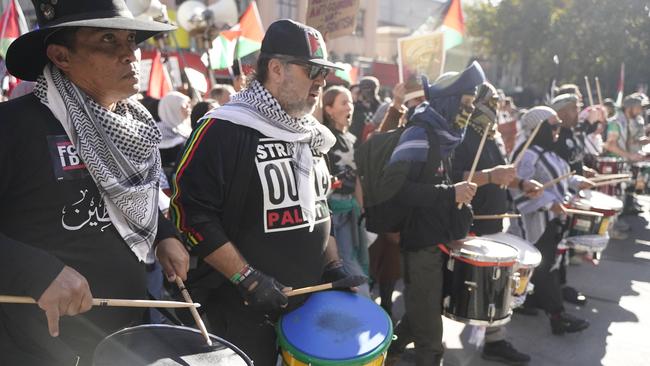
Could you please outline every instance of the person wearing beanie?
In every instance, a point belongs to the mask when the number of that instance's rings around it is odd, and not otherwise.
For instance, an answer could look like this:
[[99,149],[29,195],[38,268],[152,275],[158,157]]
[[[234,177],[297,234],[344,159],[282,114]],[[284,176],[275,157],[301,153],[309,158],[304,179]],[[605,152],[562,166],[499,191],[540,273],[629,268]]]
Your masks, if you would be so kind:
[[[597,174],[596,171],[584,165],[586,138],[586,132],[594,132],[585,127],[585,122],[579,124],[579,114],[581,106],[581,96],[578,94],[560,94],[553,99],[550,106],[555,110],[559,118],[562,122],[560,129],[557,143],[555,145],[555,153],[569,164],[570,169],[576,172],[576,177],[587,176],[591,177]],[[562,293],[565,300],[571,303],[582,305],[586,304],[586,297],[581,293],[575,289],[569,286],[563,286]],[[573,255],[575,251],[571,250],[564,254],[560,266],[560,281],[562,285],[566,285],[567,279],[566,280],[567,272],[565,256]],[[583,185],[584,189],[589,189],[593,187],[593,182],[587,179],[583,179]],[[586,123],[588,127],[596,126],[598,125]]]
[[[604,147],[609,156],[619,157],[632,163],[649,160],[642,153],[642,147],[650,142],[645,132],[645,125],[643,117],[644,109],[648,107],[649,103],[648,98],[645,94],[639,93],[633,93],[624,98],[621,111],[608,121],[607,130],[607,137]],[[633,215],[637,214],[641,211],[641,207],[636,203],[633,195],[634,187],[630,186],[627,190],[624,202],[624,208],[623,213]]]
[[[468,128],[461,144],[456,148],[452,162],[454,182],[459,182],[467,179],[483,135],[488,128],[488,136],[486,140],[472,180],[479,187],[471,203],[474,214],[481,215],[505,214],[508,210],[508,192],[500,187],[505,186],[515,189],[519,187],[531,198],[535,198],[542,194],[542,185],[534,180],[517,179],[514,165],[507,165],[496,134],[496,128],[498,96],[495,88],[490,83],[486,82],[479,87],[475,103],[475,108],[470,119]],[[517,351],[510,342],[506,341],[506,331],[504,326],[487,327],[482,355],[484,359],[512,364],[522,365],[530,362],[530,357]],[[480,220],[473,221],[470,231],[478,236],[503,232],[503,220]]]
[[395,328],[396,339],[389,348],[389,363],[397,362],[408,343],[415,342],[416,366],[441,365],[444,349],[442,342],[442,283],[444,256],[438,245],[466,237],[472,220],[472,214],[469,205],[476,191],[476,184],[467,182],[452,183],[450,177],[452,173],[451,160],[455,149],[461,142],[468,119],[474,109],[473,103],[477,87],[485,81],[484,70],[475,62],[463,72],[443,75],[431,85],[423,76],[424,92],[426,101],[415,107],[386,167],[384,175],[387,189],[393,189],[396,200],[410,211],[400,230],[400,242],[403,265],[405,313]]
[[[516,212],[522,214],[520,218],[511,220],[508,232],[535,244],[542,254],[542,262],[536,269],[531,281],[535,286],[535,292],[527,297],[526,303],[533,303],[545,310],[550,319],[551,329],[554,334],[577,332],[587,328],[589,323],[566,312],[563,303],[562,292],[559,282],[559,269],[556,263],[556,254],[558,245],[563,236],[564,226],[563,221],[567,219],[563,203],[569,194],[570,188],[576,191],[587,187],[584,177],[573,176],[559,182],[548,188],[537,198],[528,197],[525,193],[519,190],[511,190]],[[520,120],[522,134],[529,135],[541,123],[539,130],[528,149],[522,152],[523,146],[516,147],[513,157],[524,154],[516,168],[518,179],[533,179],[543,184],[570,172],[569,164],[555,153],[561,122],[553,109],[541,105],[529,110]]]
[[157,22],[135,19],[122,0],[78,0],[34,1],[38,28],[17,38],[8,48],[6,58],[8,72],[19,79],[35,82],[34,91],[0,105],[0,199],[3,203],[0,215],[0,294],[32,297],[38,305],[0,304],[0,365],[92,366],[95,347],[107,336],[121,329],[143,323],[143,308],[93,308],[93,298],[145,299],[147,295],[146,266],[154,262],[154,250],[169,280],[186,279],[189,257],[173,226],[159,210],[160,156],[157,145],[162,140],[156,122],[146,108],[130,97],[139,92],[140,42],[176,27]]
[[259,366],[276,365],[278,353],[274,323],[282,314],[294,309],[305,300],[305,296],[286,297],[288,287],[299,288],[346,279],[349,275],[336,249],[327,197],[331,190],[330,175],[325,156],[337,140],[330,130],[311,115],[322,93],[326,76],[338,66],[328,60],[325,42],[319,30],[291,20],[278,20],[270,25],[263,38],[255,76],[247,88],[232,96],[229,103],[213,110],[201,119],[186,145],[176,172],[170,211],[173,220],[187,236],[191,251],[199,263],[188,284],[191,291],[208,293],[202,301],[213,333],[237,345]]

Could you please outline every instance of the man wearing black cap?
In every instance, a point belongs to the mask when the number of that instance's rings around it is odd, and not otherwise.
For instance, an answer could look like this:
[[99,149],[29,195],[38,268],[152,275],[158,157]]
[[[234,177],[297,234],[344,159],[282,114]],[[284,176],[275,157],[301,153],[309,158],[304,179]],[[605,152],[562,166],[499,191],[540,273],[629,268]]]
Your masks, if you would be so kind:
[[441,365],[444,349],[442,343],[442,280],[444,261],[442,251],[437,247],[463,238],[467,235],[472,219],[472,213],[468,205],[476,192],[476,184],[465,182],[453,184],[450,178],[452,153],[462,140],[465,127],[472,112],[476,89],[485,79],[483,71],[478,63],[474,63],[462,73],[443,74],[432,86],[426,80],[424,84],[426,102],[416,107],[385,169],[386,186],[394,191],[395,201],[407,208],[408,212],[400,232],[400,245],[402,249],[403,271],[405,286],[405,314],[394,330],[397,337],[389,349],[390,363],[394,361],[409,343],[415,342],[416,366]]
[[[275,330],[272,323],[280,313],[298,305],[301,299],[288,298],[285,293],[289,287],[297,288],[340,279],[347,276],[336,252],[336,245],[330,236],[330,216],[327,200],[331,178],[323,156],[336,141],[331,132],[311,115],[325,84],[325,77],[336,66],[328,60],[323,38],[317,30],[290,20],[279,20],[270,25],[263,40],[255,78],[246,89],[233,96],[230,103],[209,113],[188,142],[177,172],[171,209],[173,218],[180,229],[186,233],[193,248],[192,252],[202,261],[201,270],[211,274],[190,284],[195,291],[208,289],[207,314],[214,332],[237,345],[253,359],[256,365],[275,365],[277,355]],[[219,280],[217,274],[230,281]]]
[[139,91],[139,54],[137,44],[154,35],[174,28],[165,24],[135,20],[122,1],[98,0],[94,1],[51,0],[34,2],[40,29],[18,37],[7,50],[8,71],[19,79],[36,81],[34,92],[0,105],[0,199],[4,203],[0,218],[0,269],[0,293],[33,297],[39,306],[6,304],[0,305],[0,365],[90,365],[95,345],[108,334],[141,321],[144,312],[131,308],[91,308],[93,297],[142,299],[146,297],[145,263],[153,260],[153,247],[169,278],[177,275],[185,279],[190,257],[175,236],[175,229],[158,211],[160,157],[156,146],[161,137],[154,120],[144,107],[128,98]]

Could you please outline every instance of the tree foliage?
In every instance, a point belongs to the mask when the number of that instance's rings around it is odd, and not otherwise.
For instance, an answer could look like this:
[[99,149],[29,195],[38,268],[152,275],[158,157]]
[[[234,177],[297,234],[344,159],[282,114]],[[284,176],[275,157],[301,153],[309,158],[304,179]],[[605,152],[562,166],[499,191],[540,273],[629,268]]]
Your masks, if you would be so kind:
[[[551,79],[556,76],[559,82],[573,82],[584,88],[584,76],[590,76],[593,85],[593,77],[599,76],[604,96],[615,96],[621,62],[626,62],[625,93],[633,92],[639,84],[649,84],[650,77],[650,0],[503,0],[494,6],[487,2],[481,2],[466,8],[468,34],[475,39],[479,52],[491,56],[498,62],[504,64],[520,62],[522,86],[531,88],[540,94],[544,93]],[[560,62],[558,68],[553,62],[554,55],[558,56]]]

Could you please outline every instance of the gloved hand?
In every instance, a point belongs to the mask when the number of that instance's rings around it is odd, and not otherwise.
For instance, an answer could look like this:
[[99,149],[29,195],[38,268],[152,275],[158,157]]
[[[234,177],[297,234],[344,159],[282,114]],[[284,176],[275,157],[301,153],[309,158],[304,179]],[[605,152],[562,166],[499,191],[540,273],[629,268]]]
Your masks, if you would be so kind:
[[282,290],[286,287],[273,278],[253,268],[251,273],[236,286],[244,299],[246,304],[251,307],[266,313],[276,313],[288,305],[288,298]]
[[347,277],[351,275],[345,268],[341,259],[330,262],[325,268],[322,277],[322,282],[325,283],[335,282],[336,281]]

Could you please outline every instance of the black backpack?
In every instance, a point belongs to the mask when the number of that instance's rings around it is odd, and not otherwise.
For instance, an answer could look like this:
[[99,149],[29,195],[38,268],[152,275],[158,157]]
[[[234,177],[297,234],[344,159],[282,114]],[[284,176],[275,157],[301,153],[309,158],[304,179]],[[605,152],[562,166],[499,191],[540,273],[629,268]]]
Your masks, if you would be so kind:
[[[390,182],[384,174],[388,163],[397,144],[406,127],[401,127],[388,132],[376,133],[356,149],[354,156],[357,169],[357,174],[360,180],[363,192],[363,201],[367,229],[373,233],[399,232],[402,228],[410,209],[399,204],[395,197],[404,182],[400,181]],[[405,169],[404,173],[397,176],[407,177],[408,164],[404,164],[396,169]]]

